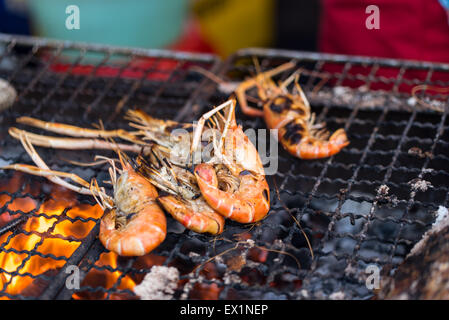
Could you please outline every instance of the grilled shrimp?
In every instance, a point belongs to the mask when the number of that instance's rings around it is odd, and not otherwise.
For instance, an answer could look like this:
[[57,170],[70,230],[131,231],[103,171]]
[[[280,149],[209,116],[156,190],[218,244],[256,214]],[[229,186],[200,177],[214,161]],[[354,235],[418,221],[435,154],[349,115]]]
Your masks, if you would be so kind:
[[[315,124],[315,116],[310,110],[310,105],[298,82],[298,75],[294,74],[278,86],[271,78],[271,77],[293,67],[293,63],[286,63],[272,70],[262,73],[241,83],[235,91],[237,97],[244,113],[253,116],[263,116],[268,128],[278,130],[278,139],[285,150],[294,156],[303,159],[316,159],[331,156],[337,153],[349,143],[344,129],[339,129],[331,135],[326,131],[324,123]],[[260,100],[263,101],[263,110],[249,107],[246,98],[246,91],[257,86],[257,94]],[[297,92],[294,94],[290,93],[286,88],[295,79],[295,88]]]
[[147,254],[157,247],[160,243],[164,241],[166,234],[166,219],[163,212],[157,203],[158,192],[154,186],[146,179],[136,172],[129,163],[124,163],[120,177],[116,180],[115,173],[111,174],[114,188],[114,206],[107,208],[101,221],[99,237],[105,248],[123,256],[141,256]]
[[215,116],[213,122],[221,135],[219,139],[214,139],[214,157],[207,163],[202,163],[196,166],[194,170],[198,185],[204,198],[211,207],[223,216],[242,223],[249,223],[258,221],[264,218],[270,209],[269,187],[265,177],[264,169],[257,151],[255,147],[244,133],[241,127],[237,125],[235,118],[235,100],[231,100],[206,114],[200,119],[199,124],[195,131],[192,149],[196,147],[198,133],[204,125],[206,119],[216,113],[225,106],[225,118],[219,113]]
[[[136,172],[129,161],[123,159],[119,150],[119,155],[122,166],[121,170],[115,167],[114,159],[106,159],[111,165],[109,171],[114,190],[113,197],[108,196],[103,188],[99,187],[97,181],[93,178],[90,184],[75,174],[50,170],[38,154],[26,135],[20,135],[20,141],[36,165],[14,164],[6,166],[0,169],[12,169],[35,175],[44,177],[57,184],[82,194],[92,195],[104,211],[100,226],[99,238],[105,248],[123,256],[139,256],[147,254],[155,248],[166,238],[166,220],[163,212],[156,202],[158,194],[155,188],[151,183]],[[61,178],[68,178],[78,185],[75,185]],[[121,173],[117,179],[117,172]]]
[[[278,138],[285,150],[294,156],[303,159],[315,159],[328,157],[337,153],[343,148],[349,144],[344,129],[339,129],[330,136],[323,124],[315,124],[315,114],[310,114],[310,108],[306,99],[298,101],[298,96],[286,95],[278,97],[271,102],[264,105],[264,118],[267,125],[270,129],[278,129]],[[303,102],[306,106],[304,109]]]
[[173,218],[189,229],[199,233],[209,233],[215,235],[222,233],[224,225],[224,218],[212,209],[203,198],[197,185],[195,176],[187,170],[175,165],[171,164],[169,160],[163,157],[158,150],[158,146],[152,148],[152,154],[145,158],[139,156],[137,160],[140,166],[139,172],[151,181],[155,186],[169,194],[164,196],[159,196],[158,200],[164,209],[173,216]]

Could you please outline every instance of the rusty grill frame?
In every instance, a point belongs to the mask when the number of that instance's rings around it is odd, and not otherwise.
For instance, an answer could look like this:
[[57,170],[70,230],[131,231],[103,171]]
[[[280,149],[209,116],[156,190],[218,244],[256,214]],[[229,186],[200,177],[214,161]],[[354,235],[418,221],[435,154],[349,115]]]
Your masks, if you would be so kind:
[[[231,238],[233,233],[248,231],[256,245],[269,250],[267,261],[261,262],[251,258],[252,247],[242,242],[234,251],[251,261],[252,267],[229,273],[239,277],[241,281],[224,280],[226,265],[218,259],[212,261],[218,277],[210,279],[202,266],[192,273],[182,273],[183,285],[176,291],[175,298],[181,298],[184,291],[190,299],[200,297],[185,283],[202,275],[200,283],[206,286],[216,285],[220,289],[218,297],[225,299],[254,299],[371,298],[372,292],[363,285],[366,278],[365,267],[370,264],[395,268],[434,221],[434,213],[440,205],[447,207],[449,203],[449,184],[443,182],[449,175],[444,166],[449,160],[444,151],[449,147],[447,108],[440,112],[409,104],[410,92],[400,89],[403,84],[410,86],[421,84],[448,86],[449,82],[431,79],[435,73],[449,74],[449,65],[423,62],[261,49],[242,49],[222,63],[216,56],[74,43],[0,34],[0,44],[6,44],[6,49],[0,56],[0,77],[6,73],[19,92],[17,104],[28,109],[35,116],[41,115],[45,106],[63,104],[54,97],[58,90],[66,91],[70,98],[62,108],[73,108],[80,96],[100,79],[106,83],[94,90],[94,98],[84,105],[84,110],[93,111],[97,108],[129,108],[137,94],[149,98],[144,110],[152,112],[157,104],[171,99],[170,83],[183,86],[189,75],[196,89],[176,100],[175,120],[191,121],[209,107],[226,99],[227,95],[219,92],[217,84],[200,75],[193,76],[179,65],[169,72],[168,81],[155,82],[145,77],[159,71],[155,65],[143,71],[144,76],[123,80],[122,75],[136,58],[168,59],[183,63],[202,63],[213,73],[232,81],[238,81],[255,72],[251,57],[257,57],[263,69],[268,69],[281,63],[293,60],[304,69],[301,82],[320,121],[325,121],[333,129],[344,126],[352,143],[339,154],[328,159],[306,162],[294,158],[279,150],[279,172],[269,177],[272,205],[269,216],[258,225],[248,229],[231,222],[224,235]],[[16,299],[70,299],[74,293],[102,293],[104,298],[136,298],[132,291],[119,289],[121,280],[128,275],[145,275],[150,268],[135,268],[137,258],[121,259],[117,268],[95,265],[104,249],[97,238],[100,220],[94,218],[68,217],[68,207],[50,229],[41,235],[41,242],[31,251],[22,252],[4,248],[15,235],[26,232],[19,228],[27,219],[44,215],[36,213],[40,206],[29,213],[13,212],[21,216],[0,228],[0,235],[11,232],[6,242],[0,245],[0,250],[68,261],[54,277],[27,275],[34,278],[50,282],[39,296],[11,295],[1,289],[0,296]],[[164,243],[153,252],[166,258],[164,265],[183,265],[188,270],[232,249],[237,243],[218,240],[210,244],[211,237],[177,230],[173,219],[167,218],[173,227]],[[82,243],[69,258],[40,253],[36,250],[45,237],[53,237],[52,230],[61,220],[95,222],[95,226],[84,239],[66,239]],[[64,286],[67,276],[65,267],[72,264],[80,266],[82,280],[91,271],[122,273],[111,288],[83,286],[78,290],[69,290]],[[73,81],[71,72],[91,51],[105,55],[87,75]],[[80,53],[66,72],[55,74],[49,68],[68,49]],[[400,179],[401,174],[440,183],[426,192],[412,191],[408,183]],[[347,81],[361,82],[348,101],[336,101],[335,87],[344,86]],[[100,67],[117,64],[110,58],[117,54],[126,59],[118,63],[119,71],[115,76],[102,78],[95,75]],[[12,194],[2,190],[0,195],[7,194],[12,199],[0,209],[0,215],[7,211],[7,205],[18,197],[30,196],[41,204],[47,195],[35,196],[17,191]],[[434,155],[420,160],[406,154],[410,145],[419,145]],[[265,128],[263,121],[239,114],[238,118],[245,128]],[[387,185],[398,194],[393,204],[376,191],[380,185]],[[361,103],[368,93],[385,99],[380,105],[364,108]],[[313,89],[320,81],[318,74],[329,77],[330,85],[325,84],[320,90],[325,96],[313,95]],[[2,70],[2,61],[10,56],[20,58],[14,70]],[[29,71],[34,77],[25,84],[17,80],[21,72]],[[382,67],[397,71],[396,76],[388,77],[376,74]],[[39,84],[55,76],[56,86],[39,88]],[[36,53],[49,49],[53,54],[45,61]],[[314,256],[312,260],[303,233],[311,239]],[[424,72],[423,78],[407,78],[409,71]],[[370,86],[379,83],[391,88],[387,90],[371,90]],[[23,152],[6,159],[12,162],[25,159]],[[62,166],[66,170],[71,167],[52,159],[49,167]],[[420,97],[447,98],[441,95],[422,92]],[[93,204],[93,200],[79,195],[79,203]],[[384,131],[395,126],[404,130],[393,134]],[[326,65],[338,65],[340,71],[326,71]],[[29,51],[22,54],[15,53],[16,47],[27,47]],[[391,150],[382,150],[382,142],[396,146]],[[104,102],[113,91],[121,87],[111,99],[115,103]],[[16,115],[14,107],[4,113],[9,117]],[[42,94],[36,101],[29,99],[35,92]],[[428,131],[434,133],[431,138],[418,135]],[[256,270],[262,280],[249,276]],[[199,250],[199,256],[188,255],[190,251]],[[15,277],[21,270],[13,272],[1,270]],[[155,84],[154,90],[138,92]],[[275,186],[279,186],[280,199],[276,196]],[[1,143],[0,147],[17,142],[10,141]],[[302,263],[299,268],[292,256]],[[360,67],[363,73],[352,73]],[[301,228],[289,215],[294,215]],[[178,81],[176,73],[184,73]],[[37,178],[27,177],[32,183]],[[6,158],[0,152],[0,161]],[[383,158],[390,159],[383,164]]]

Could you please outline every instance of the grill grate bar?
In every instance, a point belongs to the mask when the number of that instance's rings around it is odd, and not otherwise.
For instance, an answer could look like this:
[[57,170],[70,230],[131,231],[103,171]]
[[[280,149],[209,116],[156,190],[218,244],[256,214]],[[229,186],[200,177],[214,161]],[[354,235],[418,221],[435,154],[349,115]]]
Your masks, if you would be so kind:
[[51,56],[40,71],[33,77],[32,81],[30,81],[26,88],[18,95],[18,99],[25,95],[31,90],[32,90],[36,83],[38,83],[42,76],[47,72],[51,65],[55,60],[59,58],[63,48],[64,47],[60,46],[56,49],[56,53]]
[[[94,99],[86,108],[86,116],[91,113],[91,111],[97,107],[100,102],[104,99],[107,93],[109,93],[112,87],[121,77],[124,71],[128,68],[129,68],[132,61],[135,57],[131,55],[131,58],[124,64],[120,67],[115,77],[111,77],[106,83],[106,84],[104,88],[101,92],[99,96]],[[105,124],[108,124],[114,118],[110,117],[105,122]],[[115,109],[112,115],[116,115],[117,111],[120,111]]]
[[[441,118],[441,120],[436,133],[435,138],[430,150],[430,153],[433,154],[435,150],[437,143],[442,135],[444,131],[444,125],[447,117],[448,109],[446,108]],[[390,264],[394,254],[402,231],[404,227],[404,223],[400,222],[398,234],[395,239],[391,251],[389,258]],[[405,218],[408,214],[411,208],[414,203],[414,199],[416,195],[416,191],[412,191],[406,207],[402,215],[401,219]],[[424,163],[418,176],[418,179],[422,179],[425,173],[425,170],[428,166],[431,159],[427,156]],[[447,189],[446,190],[446,194],[448,194]],[[447,195],[446,198],[447,200]]]
[[83,82],[74,90],[72,94],[69,98],[68,100],[68,104],[70,105],[74,104],[75,99],[77,98],[81,91],[83,91],[86,87],[92,80],[100,67],[105,66],[111,57],[111,52],[107,51],[104,55],[103,59],[97,64],[95,66],[85,78]]
[[[85,51],[81,51],[80,55],[77,57],[73,64],[70,65],[67,71],[59,76],[59,79],[54,88],[48,92],[46,96],[40,101],[36,107],[35,111],[36,115],[41,109],[61,87],[64,82],[67,78],[72,72],[75,67],[79,66],[85,57],[86,52]],[[61,55],[59,51],[58,56]]]
[[28,54],[24,58],[20,63],[16,69],[11,74],[7,79],[7,81],[11,83],[15,78],[19,72],[21,72],[24,67],[29,63],[39,50],[41,48],[37,45],[34,45]]
[[[178,62],[178,67],[184,66],[187,61],[191,62],[196,61],[201,62],[203,66],[210,64],[217,65],[215,57],[204,55],[193,55],[181,53],[170,53],[157,51],[139,50],[129,51],[106,47],[97,49],[103,54],[103,59],[98,63],[94,64],[86,76],[76,74],[78,66],[82,66],[86,54],[92,50],[89,46],[78,48],[78,56],[61,72],[54,72],[53,67],[65,49],[74,50],[78,46],[70,43],[32,41],[28,44],[30,51],[17,55],[17,65],[13,72],[7,72],[7,78],[14,84],[21,81],[20,76],[23,70],[34,75],[21,85],[16,86],[20,94],[18,101],[21,106],[34,105],[35,109],[29,109],[38,118],[42,117],[42,106],[55,107],[58,114],[64,117],[67,108],[84,106],[78,102],[86,90],[95,90],[95,82],[100,77],[98,73],[102,67],[109,67],[112,54],[125,54],[127,64],[119,64],[118,73],[115,77],[105,77],[105,86],[100,88],[102,90],[88,106],[92,110],[102,107],[102,101],[109,93],[111,89],[122,84],[122,77],[127,70],[131,68],[131,64],[137,56],[144,58],[148,57],[157,61],[164,59],[171,59]],[[5,237],[0,249],[3,255],[14,254],[26,254],[27,257],[17,269],[12,272],[4,269],[0,270],[9,276],[29,276],[34,280],[51,282],[40,297],[42,299],[50,299],[56,297],[70,298],[73,293],[63,287],[67,275],[64,271],[66,266],[72,264],[78,265],[83,257],[93,256],[90,249],[92,245],[100,242],[94,241],[99,229],[95,228],[83,239],[74,238],[70,236],[66,237],[53,233],[55,227],[64,221],[89,223],[94,221],[98,227],[99,220],[91,217],[84,218],[79,216],[73,218],[66,215],[68,208],[57,219],[46,232],[26,231],[19,228],[21,219],[38,218],[55,218],[44,213],[37,213],[46,196],[42,194],[40,198],[24,192],[24,184],[20,191],[13,193],[0,191],[3,195],[11,197],[3,206],[2,213],[7,212],[13,215],[22,215],[17,219],[11,221],[1,228]],[[31,272],[23,272],[24,267],[33,255],[60,261],[67,261],[65,265],[54,278],[42,274],[34,276]],[[59,239],[81,243],[75,252],[68,258],[50,253],[41,254],[39,251],[44,239]],[[167,72],[155,66],[143,70],[143,75],[134,79],[129,77],[126,95],[115,105],[122,108],[127,102],[132,100],[132,95],[147,81],[147,75],[158,72]],[[18,235],[31,236],[38,236],[40,240],[31,250],[18,250],[14,248],[7,248],[13,238]],[[39,205],[32,212],[12,211],[6,207],[15,201],[17,197],[28,197],[35,200]],[[7,292],[11,282],[2,283],[0,296],[18,299],[35,299],[31,296],[17,295]],[[12,49],[18,43],[23,47],[27,47],[27,41],[20,41],[11,40],[1,59],[17,54]],[[181,82],[186,75],[184,71],[176,69],[169,74],[169,82],[174,82],[176,76]],[[154,103],[164,94],[166,84],[162,82],[163,86],[158,85],[157,96],[147,100]],[[22,162],[25,153],[21,151],[7,162]],[[69,100],[58,101],[60,95],[66,92],[70,94]],[[41,54],[48,51],[53,53],[42,63],[41,58],[47,57]],[[111,288],[111,292],[120,285],[121,276],[117,283]],[[70,165],[64,164],[64,170],[74,170]],[[46,90],[48,78],[54,84]],[[175,101],[175,104],[183,103],[183,97]],[[89,112],[81,112],[86,120]],[[35,98],[36,93],[43,96],[39,98]],[[68,81],[70,75],[77,75]],[[195,90],[200,91],[200,86],[196,86]],[[97,257],[90,261],[97,261],[100,251]],[[37,65],[37,71],[32,69]],[[33,177],[31,181],[37,180]],[[0,155],[4,160],[4,155]]]
[[[51,299],[55,299],[58,293],[64,285],[66,281],[67,273],[66,271],[68,266],[77,266],[83,257],[84,257],[96,238],[99,231],[99,224],[97,220],[96,226],[92,229],[87,237],[83,241],[73,254],[70,257],[65,265],[59,273],[53,280],[47,288],[39,298],[47,300]],[[64,288],[68,291],[67,287]]]
[[117,114],[121,111],[132,96],[142,85],[144,81],[151,73],[156,71],[157,70],[157,66],[160,62],[161,59],[157,59],[152,66],[145,71],[142,77],[138,78],[133,84],[130,88],[128,92],[118,101],[114,110],[115,110],[114,114],[110,117],[112,117]]
[[[341,213],[341,207],[343,204],[347,194],[351,191],[351,188],[354,183],[354,181],[358,175],[361,166],[365,161],[369,151],[374,143],[376,139],[376,135],[379,129],[380,125],[385,118],[388,112],[388,109],[384,109],[384,110],[378,119],[375,126],[363,152],[360,160],[355,168],[353,175],[350,180],[344,192],[341,192],[337,198],[339,198],[339,202],[334,214],[330,222],[326,233],[324,239],[331,239],[331,233],[336,223],[338,218],[342,218]],[[315,271],[316,273],[318,258],[312,266],[310,272],[311,276]],[[354,118],[359,110],[359,109],[356,105],[351,115],[351,118]],[[350,214],[349,217],[352,225],[354,224],[355,219],[353,215]],[[350,127],[351,121],[350,120],[345,128],[347,131]],[[321,251],[324,245],[324,241],[320,244],[319,250]]]
[[[376,198],[372,203],[368,216],[363,223],[362,229],[359,234],[359,238],[355,246],[352,254],[348,262],[348,266],[346,270],[350,270],[353,266],[355,258],[357,255],[361,247],[361,245],[370,226],[376,211],[377,207],[378,200]],[[400,151],[405,137],[411,126],[416,116],[415,110],[410,117],[405,130],[404,131],[398,144],[391,162],[388,167],[385,175],[382,184],[386,184],[389,180],[391,175],[392,169],[397,160]],[[379,130],[380,123],[384,120],[389,109],[385,109],[378,121],[377,125],[373,131],[372,140],[370,139],[367,146],[371,147],[374,142],[376,135]],[[404,74],[405,70],[404,68],[401,68],[394,86],[392,91],[397,92],[400,83]],[[365,160],[364,158],[361,159]]]

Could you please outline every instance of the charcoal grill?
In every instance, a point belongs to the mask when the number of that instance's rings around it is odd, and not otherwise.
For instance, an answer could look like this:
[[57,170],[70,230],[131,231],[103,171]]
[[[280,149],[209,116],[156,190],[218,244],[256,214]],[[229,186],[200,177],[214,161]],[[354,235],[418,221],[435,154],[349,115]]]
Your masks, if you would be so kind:
[[[228,96],[211,80],[192,70],[191,66],[199,66],[229,81],[239,81],[255,73],[253,58],[257,58],[263,71],[292,59],[302,71],[300,81],[320,122],[324,120],[331,131],[344,126],[351,144],[332,158],[313,161],[297,160],[279,148],[278,171],[268,178],[271,189],[272,208],[267,218],[258,224],[246,226],[228,221],[224,234],[215,238],[188,231],[168,216],[168,235],[163,244],[147,256],[136,258],[119,258],[104,249],[97,238],[101,212],[90,197],[77,195],[55,186],[41,178],[0,171],[0,297],[10,299],[137,299],[131,287],[141,281],[154,265],[174,266],[182,273],[174,299],[368,299],[374,294],[365,284],[368,274],[365,269],[371,265],[394,270],[434,221],[438,206],[448,206],[449,137],[446,102],[447,96],[428,90],[416,94],[426,105],[418,103],[411,93],[412,87],[422,84],[444,87],[449,85],[449,65],[419,62],[261,49],[240,50],[224,62],[212,55],[179,53],[167,51],[122,48],[4,35],[0,35],[0,77],[8,80],[17,89],[18,97],[13,107],[0,114],[0,164],[32,162],[18,142],[8,137],[7,130],[18,116],[27,115],[50,121],[65,122],[86,127],[102,119],[106,128],[127,128],[122,113],[130,108],[138,107],[157,117],[191,122],[211,106],[223,102]],[[88,180],[94,176],[105,181],[107,174],[106,167],[82,168],[68,163],[66,159],[91,162],[94,151],[77,152],[37,148],[52,169],[73,172]],[[67,286],[67,268],[72,265],[79,266],[81,281],[80,288]],[[263,121],[238,113],[238,119],[244,128],[265,128]],[[428,190],[412,188],[417,179],[430,182]],[[409,153],[417,148],[424,152],[419,155]],[[33,267],[39,264],[47,266],[36,271]],[[17,283],[27,283],[24,288],[17,289]],[[32,237],[31,243],[17,245]],[[279,80],[287,78],[286,73],[279,76]],[[313,256],[306,240],[310,240]]]

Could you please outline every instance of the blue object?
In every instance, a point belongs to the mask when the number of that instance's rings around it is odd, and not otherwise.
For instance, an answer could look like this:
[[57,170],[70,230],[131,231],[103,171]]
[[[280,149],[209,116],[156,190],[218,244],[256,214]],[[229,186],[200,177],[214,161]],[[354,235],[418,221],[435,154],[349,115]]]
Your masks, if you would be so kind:
[[439,0],[440,4],[447,10],[449,10],[449,0]]
[[439,0],[440,3],[446,11],[448,18],[448,24],[449,22],[449,0]]
[[30,32],[29,27],[29,23],[27,15],[23,12],[11,10],[5,3],[6,0],[0,0],[0,32],[4,33],[19,34],[24,34],[28,35]]
[[[188,0],[125,0],[37,0],[29,0],[28,3],[33,24],[33,33],[44,37],[68,40],[98,43],[113,45],[149,48],[162,48],[174,42],[180,35],[187,15],[188,5]],[[70,30],[66,28],[66,21],[70,14],[66,13],[66,8],[72,5],[78,6],[80,14],[80,30]]]

